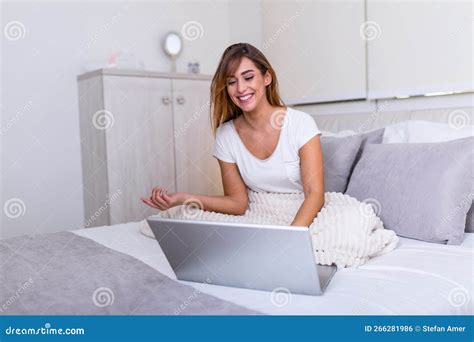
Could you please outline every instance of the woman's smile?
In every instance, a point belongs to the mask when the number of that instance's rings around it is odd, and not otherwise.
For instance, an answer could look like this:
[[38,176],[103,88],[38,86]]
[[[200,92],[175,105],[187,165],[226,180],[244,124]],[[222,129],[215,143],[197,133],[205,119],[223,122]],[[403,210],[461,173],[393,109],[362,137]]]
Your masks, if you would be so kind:
[[250,103],[254,98],[255,93],[249,93],[244,95],[238,96],[236,96],[238,100],[238,102],[242,105],[244,105]]

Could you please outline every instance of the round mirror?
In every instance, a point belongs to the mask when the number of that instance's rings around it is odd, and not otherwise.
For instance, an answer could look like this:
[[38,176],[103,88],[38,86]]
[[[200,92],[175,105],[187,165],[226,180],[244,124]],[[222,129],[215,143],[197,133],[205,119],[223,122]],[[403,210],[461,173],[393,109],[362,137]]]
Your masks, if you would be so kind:
[[165,36],[163,42],[163,48],[166,54],[172,58],[173,59],[175,58],[181,53],[182,49],[182,39],[179,33],[175,32],[171,31],[173,32],[168,32]]

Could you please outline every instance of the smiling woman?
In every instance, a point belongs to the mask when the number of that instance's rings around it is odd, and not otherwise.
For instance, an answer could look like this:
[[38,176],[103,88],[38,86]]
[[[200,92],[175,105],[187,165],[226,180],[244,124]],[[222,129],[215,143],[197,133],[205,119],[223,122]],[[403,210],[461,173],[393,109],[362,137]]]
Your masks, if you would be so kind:
[[211,84],[211,124],[216,137],[213,156],[218,160],[221,170],[224,196],[212,196],[184,193],[166,194],[156,187],[151,197],[146,203],[162,210],[193,200],[198,202],[202,210],[238,215],[244,214],[248,206],[248,197],[247,188],[260,192],[291,193],[304,192],[305,198],[291,225],[298,226],[309,226],[324,204],[323,158],[320,143],[320,131],[312,117],[307,113],[285,106],[279,95],[276,73],[261,51],[247,43],[239,43],[230,46],[224,51]]

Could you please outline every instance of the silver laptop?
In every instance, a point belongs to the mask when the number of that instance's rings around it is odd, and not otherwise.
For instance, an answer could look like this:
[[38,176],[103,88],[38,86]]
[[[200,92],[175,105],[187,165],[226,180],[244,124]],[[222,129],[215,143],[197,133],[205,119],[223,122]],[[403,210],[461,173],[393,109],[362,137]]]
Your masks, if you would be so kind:
[[295,294],[321,295],[337,269],[336,265],[326,266],[318,265],[315,261],[309,229],[305,227],[249,224],[221,222],[178,220],[151,216],[147,221],[176,275],[181,280],[252,289],[271,291],[288,291]]

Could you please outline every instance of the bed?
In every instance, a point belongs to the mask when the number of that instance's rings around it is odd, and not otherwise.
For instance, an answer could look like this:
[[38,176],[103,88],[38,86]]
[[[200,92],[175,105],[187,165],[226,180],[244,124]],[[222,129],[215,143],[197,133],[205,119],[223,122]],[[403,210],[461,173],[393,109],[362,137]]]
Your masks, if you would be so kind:
[[[237,315],[470,315],[474,314],[473,293],[474,233],[466,233],[463,243],[458,246],[449,246],[402,238],[394,251],[374,258],[358,268],[346,268],[338,270],[322,296],[310,296],[227,287],[209,284],[178,281],[157,241],[140,233],[142,226],[147,225],[145,221],[91,228],[35,236],[46,238],[34,245],[35,237],[20,237],[1,241],[2,263],[1,283],[3,287],[0,314],[114,314],[122,315],[145,314],[194,315],[216,314]],[[60,236],[62,240],[57,242],[62,246],[55,254],[48,254],[46,263],[41,260],[40,250],[46,251],[54,238]],[[81,256],[84,250],[77,236],[94,244],[94,252],[88,252],[95,266],[91,269],[91,260]],[[18,259],[34,259],[41,264],[41,269],[31,270],[32,266],[18,268]],[[5,243],[15,239],[24,247],[11,250]],[[37,277],[27,286],[21,285],[21,279],[28,279],[28,274]],[[152,281],[154,276],[166,277],[166,285]],[[49,265],[49,272],[43,270],[45,264]],[[113,273],[113,277],[104,276],[106,272]],[[67,273],[66,269],[72,269],[73,275]]]
[[[396,250],[374,257],[361,266],[338,269],[322,296],[310,296],[227,287],[210,284],[178,281],[157,241],[140,233],[148,224],[144,221],[134,222],[48,234],[16,237],[0,241],[0,315],[92,314],[141,315],[374,315],[474,315],[474,233],[465,231],[461,244],[449,245],[401,237]],[[318,122],[320,129],[337,130],[360,128],[360,122],[371,118],[370,114],[366,114],[354,121],[337,119],[332,115],[322,116]],[[378,116],[367,129],[385,126]],[[437,117],[445,120],[451,111],[442,110]],[[388,120],[395,118],[387,114]],[[394,122],[399,122],[399,114]]]
[[[215,314],[322,315],[474,315],[473,292],[474,233],[467,233],[461,246],[449,246],[402,238],[394,251],[374,258],[358,268],[346,268],[338,270],[322,296],[310,296],[235,288],[209,284],[178,281],[157,241],[141,234],[140,230],[146,221],[114,225],[41,235],[49,238],[39,242],[46,249],[53,236],[68,234],[61,244],[63,248],[54,255],[49,256],[48,264],[52,266],[51,275],[43,282],[36,280],[22,291],[17,300],[12,297],[15,286],[5,287],[8,272],[13,272],[24,279],[34,271],[28,270],[22,274],[8,259],[3,259],[2,276],[3,293],[1,314],[176,314]],[[132,280],[119,277],[97,280],[97,275],[90,268],[90,261],[76,256],[82,252],[75,235],[96,244],[94,268],[102,274],[112,264],[120,264],[124,267],[121,271],[132,276]],[[153,272],[170,280],[167,286],[171,288],[186,284],[186,291],[173,294],[176,300],[163,304],[164,297],[147,297],[148,292],[160,293],[164,291],[161,285],[153,287],[151,276]],[[72,267],[65,250],[78,252],[74,258],[79,270],[84,270],[79,279],[74,280],[61,269]],[[16,258],[24,258],[23,252],[18,248],[8,252]],[[30,242],[23,237],[22,245],[31,253]],[[133,259],[133,263],[125,267],[124,256]],[[84,282],[93,286],[83,294],[79,292],[87,287]],[[105,291],[94,300],[94,291]],[[49,296],[45,294],[44,285],[52,291]],[[119,252],[107,257],[109,251]],[[120,271],[108,269],[116,275]],[[129,303],[119,299],[128,297]],[[5,251],[6,239],[1,245]]]
[[[387,254],[371,259],[364,265],[357,268],[345,268],[338,271],[333,278],[323,296],[290,295],[282,293],[280,301],[270,292],[226,287],[202,283],[182,282],[202,292],[258,312],[271,315],[474,315],[473,291],[474,233],[467,233],[461,246],[449,246],[402,238],[398,248]],[[146,237],[140,233],[140,225],[148,223],[142,222],[72,231],[76,234],[93,240],[107,247],[132,256],[172,279],[177,279],[156,240]]]

